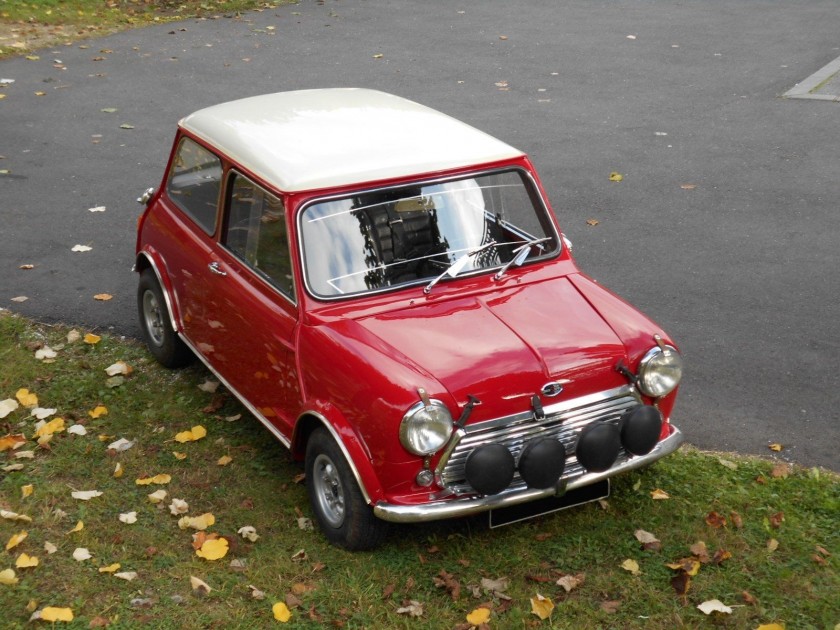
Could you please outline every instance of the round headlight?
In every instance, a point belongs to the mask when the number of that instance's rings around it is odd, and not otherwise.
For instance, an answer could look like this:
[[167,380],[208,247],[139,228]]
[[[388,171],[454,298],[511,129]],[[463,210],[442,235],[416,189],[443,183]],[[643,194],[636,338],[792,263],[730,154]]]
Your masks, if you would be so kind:
[[445,445],[450,438],[453,428],[452,418],[447,408],[441,401],[431,400],[429,405],[419,402],[411,407],[403,418],[400,427],[400,440],[403,446],[410,452],[417,455],[429,455],[435,452]]
[[657,346],[648,351],[640,362],[638,373],[638,385],[643,394],[656,398],[667,395],[677,387],[681,380],[683,363],[681,357],[676,349],[671,346],[664,346],[664,349]]

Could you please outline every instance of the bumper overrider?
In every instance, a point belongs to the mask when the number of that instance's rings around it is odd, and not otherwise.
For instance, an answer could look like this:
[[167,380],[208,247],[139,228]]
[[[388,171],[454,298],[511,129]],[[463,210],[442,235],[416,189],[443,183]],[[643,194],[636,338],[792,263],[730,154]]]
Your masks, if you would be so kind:
[[[594,484],[621,473],[647,466],[677,450],[685,438],[677,427],[667,423],[669,433],[664,439],[658,440],[661,417],[654,407],[641,404],[623,388],[571,408],[546,409],[547,415],[540,423],[523,417],[489,423],[471,435],[464,433],[459,440],[460,446],[445,454],[443,466],[438,468],[438,478],[447,491],[422,504],[396,504],[380,502],[373,506],[375,515],[386,521],[400,523],[422,522],[466,516],[552,497],[561,497],[568,491]],[[570,462],[565,462],[565,443],[574,454]]]

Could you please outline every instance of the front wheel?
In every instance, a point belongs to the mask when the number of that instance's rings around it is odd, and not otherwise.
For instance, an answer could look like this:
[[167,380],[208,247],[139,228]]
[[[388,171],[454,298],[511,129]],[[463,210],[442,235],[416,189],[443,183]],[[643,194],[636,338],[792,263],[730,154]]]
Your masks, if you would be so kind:
[[344,456],[336,442],[325,428],[318,428],[312,434],[307,444],[305,466],[307,491],[314,514],[322,532],[331,543],[352,551],[373,549],[380,544],[386,533],[388,524],[374,516],[372,509],[365,501],[358,484]]
[[190,350],[178,336],[171,325],[162,290],[153,269],[148,268],[141,272],[138,288],[137,301],[139,319],[143,338],[149,350],[159,363],[169,368],[181,367],[187,365],[193,360],[194,356]]

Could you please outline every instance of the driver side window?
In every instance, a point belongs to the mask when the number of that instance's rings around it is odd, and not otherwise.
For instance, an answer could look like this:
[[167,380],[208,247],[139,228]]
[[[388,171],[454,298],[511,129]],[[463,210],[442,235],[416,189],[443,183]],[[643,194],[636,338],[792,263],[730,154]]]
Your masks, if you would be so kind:
[[224,236],[224,243],[236,256],[293,301],[295,296],[284,204],[282,200],[238,173],[232,173],[229,188],[228,218]]

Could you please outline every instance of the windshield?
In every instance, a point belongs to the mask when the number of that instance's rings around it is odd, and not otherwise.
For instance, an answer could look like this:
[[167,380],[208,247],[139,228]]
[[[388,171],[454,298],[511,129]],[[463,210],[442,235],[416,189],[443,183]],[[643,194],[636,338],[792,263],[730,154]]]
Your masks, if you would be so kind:
[[446,181],[370,191],[348,197],[319,202],[305,208],[301,215],[301,235],[307,286],[319,297],[335,297],[381,290],[408,283],[428,282],[438,276],[462,255],[492,242],[496,244],[472,256],[460,272],[464,274],[499,267],[511,261],[522,244],[537,239],[548,239],[532,257],[557,250],[559,243],[553,226],[531,180],[517,169]]

